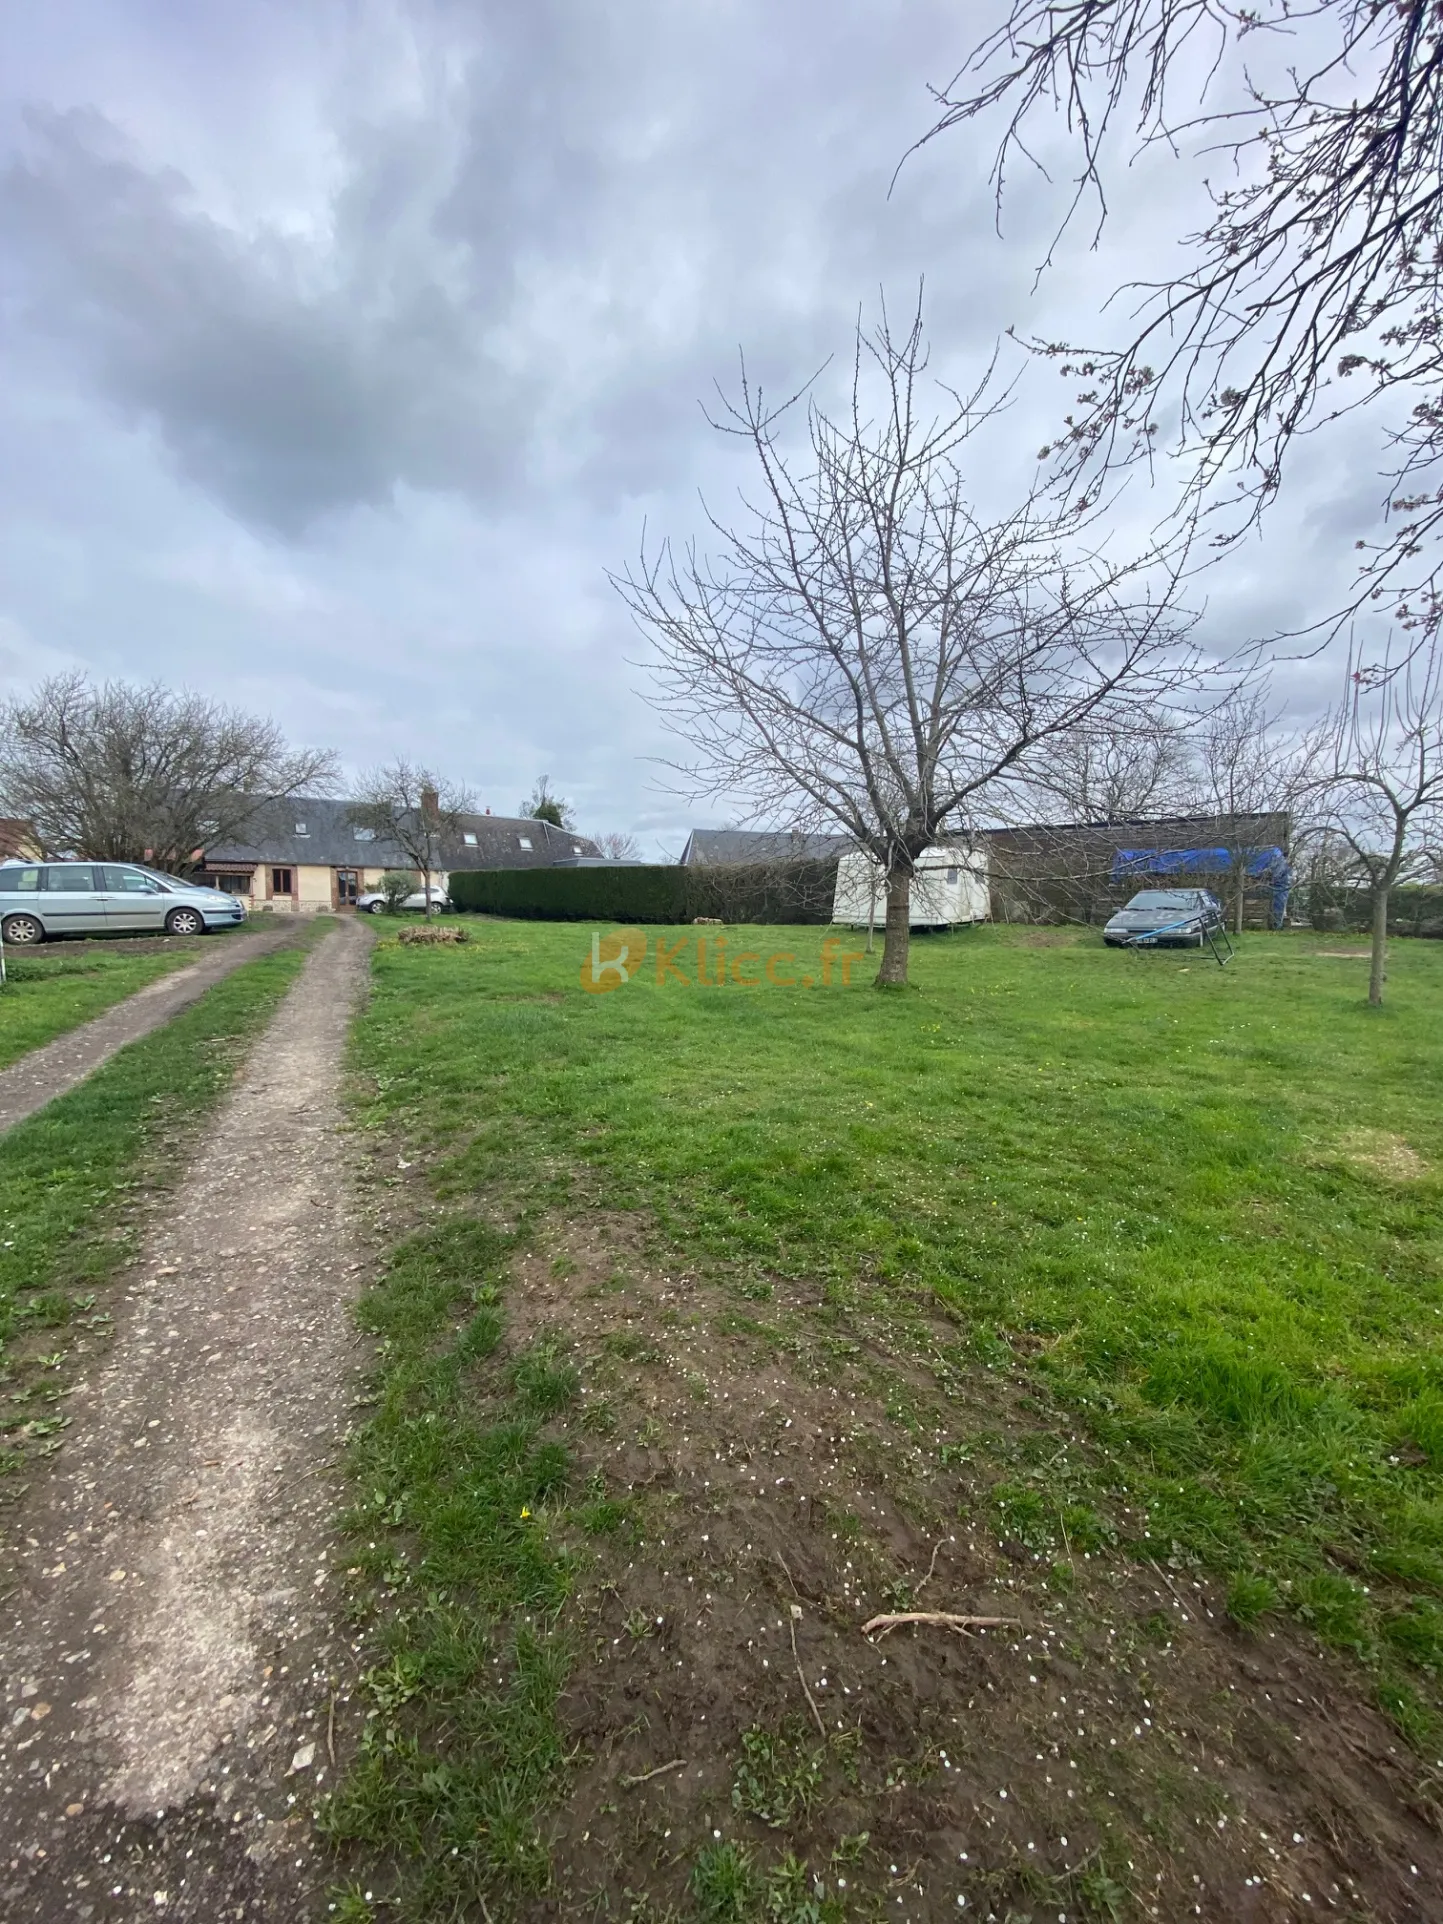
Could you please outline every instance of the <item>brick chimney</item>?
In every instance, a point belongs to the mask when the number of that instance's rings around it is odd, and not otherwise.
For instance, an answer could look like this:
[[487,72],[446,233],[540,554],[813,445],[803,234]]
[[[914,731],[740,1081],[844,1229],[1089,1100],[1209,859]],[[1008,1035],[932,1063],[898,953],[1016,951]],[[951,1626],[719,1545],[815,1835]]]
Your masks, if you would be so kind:
[[421,809],[423,814],[434,819],[439,813],[439,800],[437,790],[432,786],[428,784],[421,788]]

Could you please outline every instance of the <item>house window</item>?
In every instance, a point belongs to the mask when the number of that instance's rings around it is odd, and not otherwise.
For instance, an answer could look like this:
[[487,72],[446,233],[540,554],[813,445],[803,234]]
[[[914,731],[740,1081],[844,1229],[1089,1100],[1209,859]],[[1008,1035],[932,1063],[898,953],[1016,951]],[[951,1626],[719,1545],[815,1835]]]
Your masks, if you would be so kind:
[[294,831],[297,836],[308,836],[308,828],[306,822],[302,821],[297,821],[294,826]]
[[249,893],[251,885],[250,874],[237,872],[225,872],[216,874],[210,878],[212,885],[225,892],[235,895],[244,895]]
[[959,868],[952,867],[947,870],[947,881],[949,885],[955,885],[959,879]]
[[584,853],[581,845],[573,844],[573,855],[579,857]]
[[271,891],[273,895],[288,895],[292,893],[292,870],[288,868],[271,868]]
[[374,841],[377,833],[373,827],[357,826],[353,828],[353,839],[359,842],[367,842]]
[[525,836],[518,836],[518,843],[520,848],[524,850],[531,850],[533,846],[531,839]]
[[473,832],[467,831],[463,833],[463,839],[466,846],[471,847],[477,846],[477,835]]

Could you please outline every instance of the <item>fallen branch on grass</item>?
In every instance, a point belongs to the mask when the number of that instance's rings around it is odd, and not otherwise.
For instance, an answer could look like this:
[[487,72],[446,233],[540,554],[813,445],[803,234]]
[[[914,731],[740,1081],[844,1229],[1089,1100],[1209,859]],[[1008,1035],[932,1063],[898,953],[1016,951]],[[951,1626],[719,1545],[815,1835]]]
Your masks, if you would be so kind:
[[469,942],[469,931],[452,926],[437,928],[408,928],[401,931],[397,939],[401,944],[409,946],[428,946],[462,944]]
[[804,1615],[799,1605],[793,1603],[790,1607],[789,1625],[792,1651],[800,1683],[824,1744],[827,1740],[827,1732],[816,1703],[803,1672],[796,1644],[796,1624]]
[[902,1625],[915,1624],[949,1629],[965,1635],[976,1629],[1002,1627],[1020,1627],[1020,1620],[1001,1616],[964,1615],[934,1611],[909,1612],[882,1614],[874,1617],[862,1626],[863,1635],[885,1634]]
[[943,1540],[939,1539],[933,1549],[927,1574],[916,1587],[915,1595],[920,1596],[921,1591],[930,1582],[935,1571],[938,1555],[942,1546]]
[[623,1788],[632,1788],[646,1783],[659,1776],[684,1767],[687,1760],[683,1758],[678,1758],[660,1765],[645,1773],[620,1777],[620,1782]]

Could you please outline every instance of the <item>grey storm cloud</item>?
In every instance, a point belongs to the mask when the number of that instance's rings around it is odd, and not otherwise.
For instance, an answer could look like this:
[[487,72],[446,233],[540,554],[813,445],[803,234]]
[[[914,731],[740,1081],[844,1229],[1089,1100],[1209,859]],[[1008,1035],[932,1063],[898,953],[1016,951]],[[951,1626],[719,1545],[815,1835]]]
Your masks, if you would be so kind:
[[[738,352],[775,397],[835,359],[818,392],[836,392],[857,314],[911,301],[922,278],[936,372],[966,388],[1001,341],[1018,396],[979,463],[978,496],[1001,500],[1053,434],[1070,396],[1052,366],[1030,364],[1005,334],[1091,340],[1127,318],[1114,288],[1164,271],[1170,246],[1199,224],[1202,165],[1156,160],[1116,178],[1101,244],[1074,228],[1039,279],[1069,187],[1060,148],[1014,176],[999,237],[988,177],[995,129],[965,128],[901,161],[932,119],[927,85],[948,80],[995,9],[919,0],[246,0],[49,0],[11,23],[0,98],[0,688],[21,686],[60,665],[183,683],[275,713],[298,738],[334,744],[353,766],[419,752],[510,809],[546,769],[593,827],[636,828],[677,850],[695,817],[650,787],[670,745],[628,665],[639,646],[606,576],[650,536],[698,531],[699,495],[725,516],[748,476],[742,451],[711,432],[701,412],[736,375]],[[1222,651],[1335,606],[1382,493],[1377,426],[1353,421],[1302,451],[1287,503],[1197,586]],[[1164,502],[1135,476],[1119,509],[1123,539],[1150,525]]]
[[[887,269],[915,277],[930,255],[945,298],[960,216],[978,195],[955,151],[946,170],[918,163],[926,191],[887,199],[891,172],[926,119],[925,77],[945,66],[959,42],[946,8],[921,5],[779,9],[741,3],[686,10],[652,0],[604,10],[536,0],[426,14],[431,51],[416,99],[367,119],[338,112],[339,178],[319,218],[302,232],[265,218],[244,224],[217,215],[180,168],[158,162],[97,111],[30,111],[20,152],[0,180],[0,216],[17,297],[34,325],[77,356],[114,407],[153,426],[182,472],[251,522],[292,534],[325,513],[389,499],[397,485],[458,491],[491,503],[559,480],[588,490],[646,489],[673,475],[697,426],[696,403],[744,340],[786,380],[837,345],[840,318]],[[952,301],[981,341],[997,326],[992,302]]]
[[34,311],[51,336],[76,348],[115,404],[156,424],[182,470],[249,519],[292,530],[328,509],[384,499],[398,480],[453,486],[463,478],[457,427],[479,474],[491,454],[498,476],[517,398],[514,383],[486,378],[472,311],[431,275],[399,276],[386,272],[385,232],[341,232],[323,251],[274,233],[243,238],[197,207],[185,181],[169,170],[147,170],[121,148],[111,129],[89,114],[33,119],[31,152],[7,175],[0,200],[7,236],[31,273]]

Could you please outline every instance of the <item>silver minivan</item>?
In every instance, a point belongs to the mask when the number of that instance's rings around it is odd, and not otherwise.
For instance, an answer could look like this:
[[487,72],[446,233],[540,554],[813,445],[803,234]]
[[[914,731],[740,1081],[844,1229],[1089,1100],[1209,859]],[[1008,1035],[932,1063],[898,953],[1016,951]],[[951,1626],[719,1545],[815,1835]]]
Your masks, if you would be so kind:
[[154,872],[135,865],[65,861],[32,863],[11,861],[0,865],[0,937],[6,945],[22,946],[39,943],[54,935],[98,936],[113,932],[142,931],[190,936],[210,929],[233,926],[245,920],[245,905],[224,892]]

